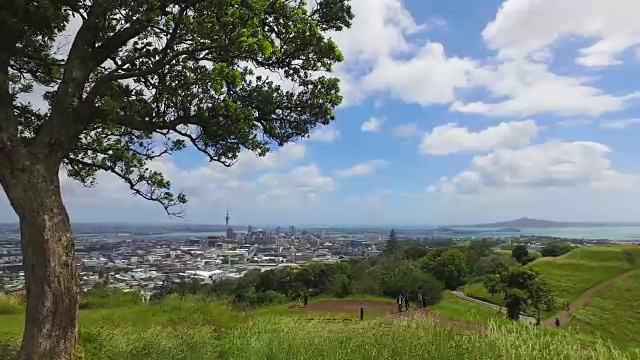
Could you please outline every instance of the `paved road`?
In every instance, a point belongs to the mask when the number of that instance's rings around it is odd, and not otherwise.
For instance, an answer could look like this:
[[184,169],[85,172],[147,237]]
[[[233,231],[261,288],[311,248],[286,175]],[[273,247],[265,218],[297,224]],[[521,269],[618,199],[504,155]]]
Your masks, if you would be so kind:
[[[467,296],[462,292],[458,291],[449,291],[454,295],[462,299],[482,305],[486,307],[491,308],[497,311],[501,311],[502,313],[506,313],[506,308],[474,298]],[[534,324],[536,323],[536,319],[532,317],[524,315],[520,315],[520,321],[527,323]]]

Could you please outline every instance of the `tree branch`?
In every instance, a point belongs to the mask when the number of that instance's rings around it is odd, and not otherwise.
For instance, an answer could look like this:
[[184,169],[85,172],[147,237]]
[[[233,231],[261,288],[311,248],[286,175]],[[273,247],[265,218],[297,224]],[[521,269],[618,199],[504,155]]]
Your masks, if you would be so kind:
[[[184,217],[184,207],[182,206],[185,202],[184,195],[180,194],[176,197],[171,196],[161,188],[151,184],[147,176],[140,174],[136,177],[126,173],[120,169],[113,165],[105,162],[95,163],[90,162],[76,158],[67,158],[66,160],[69,166],[79,166],[93,169],[97,171],[105,171],[115,175],[126,183],[135,194],[146,200],[152,201],[160,204],[168,215],[172,217]],[[141,189],[138,187],[146,185],[148,189]],[[176,207],[180,209],[176,211],[171,210]]]

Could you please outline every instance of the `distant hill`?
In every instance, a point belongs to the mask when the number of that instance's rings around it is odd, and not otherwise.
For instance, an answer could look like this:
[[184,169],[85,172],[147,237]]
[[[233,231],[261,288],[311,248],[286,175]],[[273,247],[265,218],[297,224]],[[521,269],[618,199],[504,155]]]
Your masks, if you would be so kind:
[[524,217],[514,220],[501,222],[469,225],[464,227],[489,228],[513,228],[517,229],[536,228],[553,228],[576,227],[596,227],[619,226],[640,226],[640,223],[636,222],[561,222],[528,218]]

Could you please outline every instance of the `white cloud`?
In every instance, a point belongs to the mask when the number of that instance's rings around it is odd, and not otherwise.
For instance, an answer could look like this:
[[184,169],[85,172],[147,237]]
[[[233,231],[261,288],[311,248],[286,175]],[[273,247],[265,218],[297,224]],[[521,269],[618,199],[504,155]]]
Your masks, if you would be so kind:
[[591,125],[595,122],[594,121],[593,119],[565,119],[567,120],[562,120],[558,122],[559,125],[563,127],[569,127],[567,128],[574,127],[578,127]]
[[368,209],[376,209],[382,207],[389,198],[395,191],[388,189],[378,189],[369,194],[361,195],[356,195],[348,197],[345,201],[346,204],[352,207]]
[[503,122],[496,126],[477,132],[470,132],[467,127],[458,126],[455,122],[436,127],[432,131],[425,134],[420,147],[420,151],[425,154],[438,155],[443,155],[460,152],[485,152],[500,149],[507,149],[516,148],[528,145],[532,139],[536,137],[541,128],[532,120],[524,120],[526,121]]
[[335,172],[336,176],[342,178],[358,176],[366,175],[370,174],[379,169],[387,164],[387,161],[381,160],[371,160],[366,162],[357,164],[349,168],[336,170]]
[[361,129],[364,132],[377,132],[380,130],[381,126],[384,121],[385,120],[373,117],[366,121],[362,124]]
[[416,123],[409,123],[407,124],[401,125],[397,127],[392,130],[393,135],[397,137],[406,138],[414,137],[418,135],[419,135],[419,131],[418,127]]
[[[222,209],[228,204],[233,208],[236,220],[255,216],[257,211],[264,211],[263,217],[275,220],[280,216],[290,216],[284,214],[295,214],[303,204],[309,209],[308,201],[315,199],[317,195],[332,192],[335,186],[335,182],[332,177],[323,174],[314,163],[295,166],[305,156],[305,145],[297,144],[290,144],[263,157],[258,157],[250,152],[243,152],[234,166],[228,168],[216,163],[204,163],[186,168],[184,164],[178,164],[171,157],[155,160],[150,165],[152,169],[162,172],[171,183],[175,192],[184,191],[190,199],[186,209],[187,218],[192,221],[221,223],[224,215],[220,215],[219,219],[209,219],[210,213]],[[167,220],[159,206],[132,195],[131,190],[119,179],[109,173],[98,173],[97,184],[94,188],[86,188],[76,181],[67,177],[62,172],[61,177],[62,193],[74,221],[148,221],[163,221]],[[263,200],[262,205],[256,205],[258,200]],[[271,202],[277,200],[277,207]],[[127,212],[129,217],[122,217]]]
[[326,142],[332,142],[340,137],[340,131],[336,129],[325,126],[315,130],[311,133],[309,138],[311,141]]
[[427,43],[420,51],[408,60],[398,60],[388,57],[380,59],[371,73],[364,77],[361,83],[363,90],[370,93],[388,93],[393,97],[411,103],[415,103],[425,106],[433,104],[446,104],[455,100],[456,90],[468,87],[470,74],[477,66],[476,62],[467,58],[447,57],[442,44],[438,43]]
[[505,149],[498,150],[488,155],[474,157],[469,169],[453,177],[443,177],[434,185],[427,190],[448,193],[476,193],[486,189],[529,188],[551,188],[581,186],[590,186],[603,189],[621,188],[630,188],[629,184],[638,182],[640,176],[629,174],[620,174],[613,169],[610,161],[607,157],[611,150],[603,144],[592,142],[548,142],[543,144],[535,145],[515,150]]
[[382,57],[402,53],[410,50],[412,46],[405,36],[427,29],[427,26],[416,23],[410,12],[406,9],[402,0],[352,0],[351,4],[352,10],[355,15],[351,28],[343,32],[332,34],[333,38],[339,46],[347,61],[366,60],[372,60]]
[[502,58],[524,57],[537,51],[546,49],[562,39],[577,36],[590,39],[593,43],[587,47],[580,49],[576,62],[584,66],[607,66],[621,63],[620,55],[627,49],[640,44],[640,24],[637,20],[637,15],[640,11],[640,2],[633,0],[565,0],[561,1],[549,0],[508,0],[503,3],[494,21],[488,24],[481,35],[490,48],[497,50]]
[[322,175],[320,169],[314,164],[308,164],[310,165],[300,166],[286,173],[276,173],[272,172],[262,175],[257,179],[257,183],[269,187],[271,192],[277,189],[276,193],[283,194],[289,194],[295,191],[301,192],[305,194],[313,194],[330,191],[334,190],[334,180],[330,177]]
[[606,121],[600,121],[599,125],[597,125],[601,128],[614,129],[625,129],[629,127],[629,126],[636,125],[640,124],[640,118],[633,118],[629,119],[625,119]]
[[469,103],[457,101],[451,105],[451,110],[466,113],[484,114],[490,116],[528,116],[541,113],[551,113],[561,116],[577,116],[581,115],[595,117],[607,112],[623,110],[629,100],[640,97],[640,92],[621,96],[610,95],[588,84],[589,79],[559,75],[550,72],[547,65],[525,61],[509,61],[498,65],[478,69],[474,72],[471,87],[479,86],[487,89],[492,97],[503,100],[495,102],[478,101]]

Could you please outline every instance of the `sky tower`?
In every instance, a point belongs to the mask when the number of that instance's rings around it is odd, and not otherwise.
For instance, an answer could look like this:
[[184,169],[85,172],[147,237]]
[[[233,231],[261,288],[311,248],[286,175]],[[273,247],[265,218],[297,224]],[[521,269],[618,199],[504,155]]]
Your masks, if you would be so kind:
[[230,216],[229,213],[229,209],[227,205],[227,211],[225,219],[226,227],[226,238],[229,239],[235,239],[234,233],[232,228],[229,225]]

